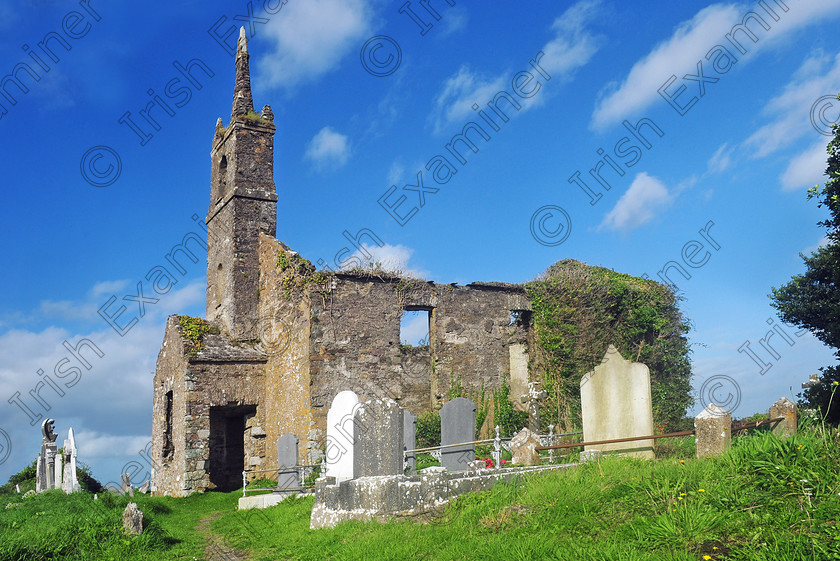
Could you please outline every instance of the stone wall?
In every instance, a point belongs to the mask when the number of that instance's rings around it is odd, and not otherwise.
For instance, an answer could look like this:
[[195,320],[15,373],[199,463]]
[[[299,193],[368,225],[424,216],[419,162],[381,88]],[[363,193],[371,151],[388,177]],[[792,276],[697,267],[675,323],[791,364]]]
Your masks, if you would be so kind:
[[[312,299],[310,353],[311,400],[316,427],[322,428],[331,399],[341,390],[354,390],[362,401],[376,397],[392,399],[416,415],[440,407],[446,399],[452,381],[460,382],[465,390],[478,392],[483,384],[487,390],[499,389],[506,380],[510,384],[511,344],[525,344],[527,337],[527,326],[511,324],[511,310],[530,310],[530,302],[522,288],[515,285],[474,283],[466,286],[438,285],[432,282],[366,274],[338,273],[328,299]],[[406,348],[400,344],[400,323],[403,312],[407,310],[430,310],[429,346]]]
[[[214,426],[212,416],[222,428],[230,417],[241,418],[243,425],[237,436],[241,441],[242,454],[225,467],[240,478],[242,469],[257,469],[263,464],[267,447],[264,442],[266,434],[260,427],[264,414],[261,404],[265,389],[264,381],[265,353],[255,344],[231,343],[225,335],[204,335],[204,349],[190,356],[185,350],[183,334],[177,315],[168,319],[163,347],[159,355],[155,380],[155,394],[153,428],[153,452],[155,460],[154,493],[180,496],[215,487],[212,477],[222,466],[211,464],[224,456],[224,447],[218,444],[224,430]],[[166,412],[166,393],[172,391],[172,435],[173,453],[168,457],[164,456]],[[240,442],[232,442],[236,449],[240,448]]]

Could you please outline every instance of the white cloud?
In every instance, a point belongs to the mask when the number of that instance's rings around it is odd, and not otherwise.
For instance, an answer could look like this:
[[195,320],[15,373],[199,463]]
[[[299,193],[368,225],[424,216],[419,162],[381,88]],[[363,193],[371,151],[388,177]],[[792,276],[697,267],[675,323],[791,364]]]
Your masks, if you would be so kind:
[[659,98],[657,90],[671,75],[681,75],[687,71],[694,71],[696,64],[714,44],[730,30],[740,11],[735,5],[715,4],[702,9],[691,19],[681,23],[670,37],[656,46],[651,52],[634,64],[625,80],[618,87],[614,84],[602,93],[603,97],[599,101],[593,114],[593,127],[600,129],[618,122],[635,112],[641,111]]
[[371,34],[372,20],[373,15],[370,3],[365,0],[307,0],[302,2],[289,2],[278,15],[271,17],[269,23],[260,28],[260,34],[266,34],[275,47],[274,52],[260,58],[256,66],[262,82],[274,87],[280,86],[290,89],[299,84],[315,80],[336,67],[343,57],[359,48],[361,40]]
[[734,149],[732,148],[727,149],[729,143],[725,143],[718,148],[718,149],[709,160],[707,166],[707,173],[710,174],[723,172],[729,168],[732,162],[731,156]]
[[463,65],[456,74],[451,77],[445,82],[441,93],[437,96],[433,112],[434,132],[439,134],[445,131],[448,126],[469,120],[474,113],[472,108],[473,104],[481,104],[490,99],[498,92],[505,89],[506,83],[505,77],[501,76],[491,77],[483,77],[469,69],[468,65]]
[[[692,18],[681,23],[670,37],[657,45],[651,52],[634,64],[629,73],[620,85],[609,85],[593,114],[593,126],[597,129],[602,129],[648,107],[659,97],[657,90],[672,75],[680,76],[687,72],[695,73],[697,61],[704,60],[707,52],[717,44],[723,44],[726,35],[755,6],[728,3],[712,5],[702,9]],[[748,50],[747,54],[739,57],[739,62],[751,57],[766,46],[788,37],[790,33],[813,23],[820,23],[838,15],[840,11],[840,0],[812,0],[799,2],[786,13],[779,13],[781,21],[775,22],[764,14],[771,28],[768,32],[760,30],[757,35],[760,40],[756,43],[748,42],[745,46]]]
[[607,228],[611,230],[629,231],[650,221],[656,216],[657,212],[668,206],[673,198],[661,181],[643,172],[636,176],[628,189],[617,202],[615,206],[605,217],[598,229]]
[[402,245],[395,245],[385,244],[381,247],[373,246],[366,244],[361,245],[367,253],[371,255],[371,259],[367,259],[358,249],[353,255],[369,265],[381,270],[404,276],[419,278],[424,278],[428,276],[427,272],[419,269],[411,268],[408,263],[415,250]]
[[[762,111],[768,123],[757,130],[745,141],[745,146],[752,152],[754,157],[765,157],[787,146],[804,136],[816,134],[810,120],[811,108],[821,97],[832,94],[836,95],[840,81],[840,53],[833,58],[819,54],[807,59],[784,88],[784,92],[769,101]],[[834,106],[827,109],[825,117],[835,119],[840,108],[837,101],[833,101]]]
[[[551,81],[560,81],[570,78],[574,71],[587,63],[595,53],[601,40],[585,27],[595,18],[599,1],[588,0],[576,3],[554,21],[551,28],[554,34],[553,38],[542,47],[543,56],[539,64],[550,76]],[[472,119],[475,114],[472,108],[474,104],[482,105],[503,89],[510,91],[509,75],[505,74],[494,76],[483,75],[464,64],[453,76],[446,80],[441,91],[436,98],[435,105],[430,117],[436,135],[444,132],[448,126],[462,125],[464,121]],[[540,93],[531,98],[520,101],[524,110],[542,102],[545,97],[541,87]],[[545,83],[544,79],[539,77],[540,82]]]
[[313,162],[318,170],[331,169],[335,169],[344,165],[349,160],[350,150],[348,137],[337,132],[328,127],[324,127],[313,137],[308,146],[305,154],[305,158]]
[[802,188],[809,188],[819,183],[823,183],[827,178],[824,173],[827,163],[826,141],[823,136],[816,143],[803,152],[791,159],[786,169],[780,177],[783,191],[790,191]]
[[79,458],[83,458],[87,461],[93,459],[113,457],[121,457],[137,455],[139,451],[143,450],[151,440],[151,435],[139,436],[121,436],[101,433],[96,431],[73,431]]
[[551,28],[555,35],[542,49],[544,56],[540,64],[552,78],[566,78],[577,69],[587,64],[597,51],[603,39],[587,29],[587,25],[599,16],[603,16],[603,10],[600,0],[580,1],[571,7],[554,21]]

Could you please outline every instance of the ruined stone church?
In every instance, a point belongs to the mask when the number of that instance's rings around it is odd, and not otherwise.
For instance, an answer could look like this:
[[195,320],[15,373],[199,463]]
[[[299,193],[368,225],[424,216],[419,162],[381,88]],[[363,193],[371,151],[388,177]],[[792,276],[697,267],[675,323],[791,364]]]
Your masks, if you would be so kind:
[[[360,398],[389,397],[416,415],[442,406],[455,379],[466,388],[494,390],[507,383],[517,408],[524,407],[518,398],[529,390],[528,352],[531,303],[522,286],[503,283],[442,284],[367,270],[321,272],[276,238],[278,196],[273,177],[275,117],[267,104],[258,115],[252,101],[247,43],[243,30],[237,46],[235,88],[230,123],[225,127],[219,118],[212,141],[210,205],[207,216],[207,269],[206,320],[173,316],[168,321],[154,376],[152,493],[179,496],[209,489],[234,489],[241,486],[242,471],[276,468],[276,438],[290,432],[300,437],[302,462],[317,463],[325,450],[326,415],[334,395],[352,389]],[[428,345],[400,345],[400,320],[406,312],[419,311],[428,318]]]

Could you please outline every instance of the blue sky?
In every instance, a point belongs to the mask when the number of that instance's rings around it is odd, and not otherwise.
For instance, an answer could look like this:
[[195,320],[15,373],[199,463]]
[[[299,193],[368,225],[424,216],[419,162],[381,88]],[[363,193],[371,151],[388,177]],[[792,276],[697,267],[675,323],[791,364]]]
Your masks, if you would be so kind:
[[[558,259],[570,258],[653,279],[672,260],[691,277],[667,269],[684,299],[681,308],[692,322],[693,382],[698,401],[728,403],[740,417],[764,410],[781,395],[793,398],[808,375],[833,362],[833,354],[811,336],[779,325],[766,295],[804,268],[798,255],[822,243],[824,211],[805,199],[806,189],[823,179],[827,124],[839,118],[840,103],[825,97],[840,92],[840,1],[697,2],[538,1],[481,6],[432,0],[429,7],[368,0],[221,1],[107,4],[98,0],[17,2],[0,0],[0,76],[14,74],[28,91],[24,93],[8,80],[0,87],[6,196],[1,211],[4,269],[0,315],[0,481],[36,457],[41,434],[29,418],[54,417],[61,440],[72,425],[81,457],[102,481],[118,481],[120,469],[148,470],[140,453],[151,437],[152,374],[168,314],[204,314],[205,261],[182,260],[163,293],[149,293],[146,277],[185,236],[199,229],[209,203],[209,150],[217,118],[230,119],[234,69],[231,51],[239,24],[248,32],[255,106],[271,105],[276,119],[275,180],[279,197],[277,237],[310,259],[334,267],[359,251],[347,240],[365,229],[377,236],[361,238],[372,258],[439,282],[528,281]],[[445,148],[472,121],[486,128],[487,140],[470,131],[477,153],[457,143],[462,162]],[[751,10],[763,20],[748,19],[754,40],[742,31],[726,38]],[[458,173],[444,174],[435,157],[444,155]],[[41,382],[41,404],[29,394]],[[504,90],[519,107],[496,97]],[[758,341],[775,328],[766,349]],[[641,123],[639,140],[627,129]],[[104,306],[116,328],[97,312]]]

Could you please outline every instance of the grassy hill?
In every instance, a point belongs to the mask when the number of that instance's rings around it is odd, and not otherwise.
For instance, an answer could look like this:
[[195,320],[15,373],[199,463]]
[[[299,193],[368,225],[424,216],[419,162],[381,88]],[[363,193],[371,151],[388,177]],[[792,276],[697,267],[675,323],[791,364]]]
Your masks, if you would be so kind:
[[138,495],[133,498],[150,521],[144,534],[129,539],[122,534],[121,514],[129,498],[102,493],[96,502],[87,492],[67,495],[55,491],[25,498],[17,494],[0,495],[0,560],[67,559],[71,560],[276,559],[327,560],[380,559],[419,560],[491,559],[684,560],[840,560],[840,439],[836,430],[811,427],[784,441],[764,431],[734,438],[731,452],[711,459],[694,459],[691,437],[664,445],[669,457],[652,462],[610,457],[579,468],[530,476],[487,492],[460,497],[435,520],[425,525],[412,522],[372,523],[346,523],[329,530],[308,530],[313,498],[295,498],[263,511],[236,511],[237,493],[208,493],[183,499]]

